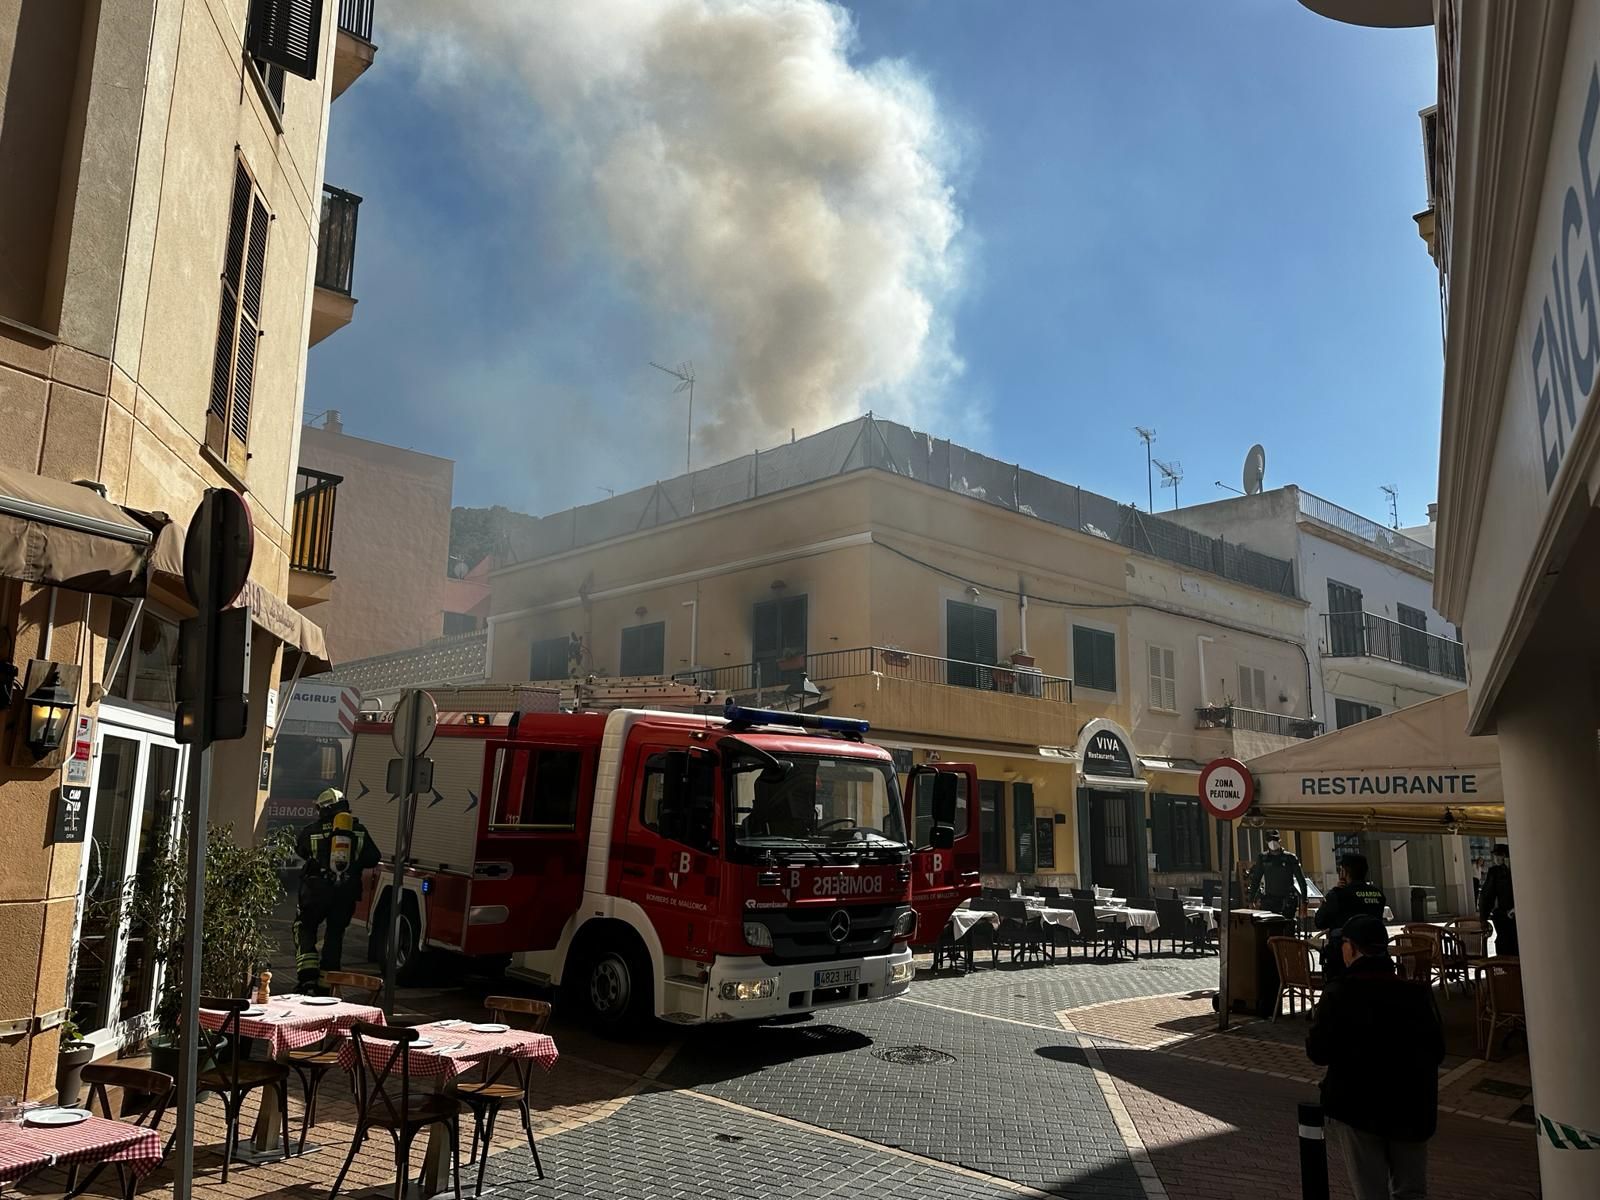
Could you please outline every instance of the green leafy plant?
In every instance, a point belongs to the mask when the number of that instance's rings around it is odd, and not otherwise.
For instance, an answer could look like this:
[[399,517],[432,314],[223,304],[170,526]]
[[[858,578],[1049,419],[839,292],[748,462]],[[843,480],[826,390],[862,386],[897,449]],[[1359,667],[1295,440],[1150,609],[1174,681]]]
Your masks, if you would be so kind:
[[[236,840],[231,826],[210,826],[206,867],[206,894],[202,936],[201,991],[203,995],[240,996],[269,956],[273,943],[269,926],[274,910],[285,893],[277,866],[293,851],[293,830],[280,829],[253,846]],[[176,1037],[182,1010],[183,946],[188,926],[186,844],[181,838],[163,838],[124,889],[123,917],[135,928],[142,928],[152,961],[163,970],[154,1012],[156,1034]]]
[[60,1027],[60,1044],[64,1047],[70,1044],[84,1042],[82,1031],[75,1022],[76,1012],[71,1012],[62,1021]]

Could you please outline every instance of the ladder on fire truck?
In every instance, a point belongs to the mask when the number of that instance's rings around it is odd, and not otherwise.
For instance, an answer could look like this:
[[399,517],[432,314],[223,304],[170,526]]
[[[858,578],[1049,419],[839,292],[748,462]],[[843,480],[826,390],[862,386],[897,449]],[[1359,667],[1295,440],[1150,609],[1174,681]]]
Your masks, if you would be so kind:
[[[620,708],[639,708],[674,712],[722,714],[722,696],[717,692],[688,684],[649,678],[599,680],[591,677],[560,688],[528,684],[488,684],[471,686],[428,688],[442,713],[472,712],[507,713],[574,711],[607,711]],[[363,716],[379,716],[363,706]]]

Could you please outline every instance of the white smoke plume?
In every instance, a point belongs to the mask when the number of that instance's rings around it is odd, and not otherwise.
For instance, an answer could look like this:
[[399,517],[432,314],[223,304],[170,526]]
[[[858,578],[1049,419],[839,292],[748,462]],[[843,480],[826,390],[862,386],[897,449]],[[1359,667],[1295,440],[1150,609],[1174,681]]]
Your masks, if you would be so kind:
[[[403,0],[384,6],[393,49],[422,62],[424,85],[470,94],[481,75],[512,73],[601,221],[608,244],[649,306],[693,330],[697,370],[697,442],[709,454],[739,453],[852,417],[868,406],[908,419],[936,420],[940,387],[960,370],[943,313],[959,281],[959,213],[948,177],[955,161],[953,138],[928,89],[900,62],[853,63],[854,27],[847,11],[825,0]],[[619,362],[678,354],[678,348],[618,347]]]

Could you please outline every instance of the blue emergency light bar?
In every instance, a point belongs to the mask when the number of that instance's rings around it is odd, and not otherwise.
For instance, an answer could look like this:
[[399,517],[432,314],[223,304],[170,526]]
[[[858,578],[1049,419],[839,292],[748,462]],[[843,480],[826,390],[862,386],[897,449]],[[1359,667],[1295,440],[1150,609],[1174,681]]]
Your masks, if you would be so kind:
[[865,735],[870,727],[868,721],[860,719],[754,708],[738,705],[730,698],[726,703],[724,716],[730,723],[740,726],[775,725],[795,726],[859,738]]

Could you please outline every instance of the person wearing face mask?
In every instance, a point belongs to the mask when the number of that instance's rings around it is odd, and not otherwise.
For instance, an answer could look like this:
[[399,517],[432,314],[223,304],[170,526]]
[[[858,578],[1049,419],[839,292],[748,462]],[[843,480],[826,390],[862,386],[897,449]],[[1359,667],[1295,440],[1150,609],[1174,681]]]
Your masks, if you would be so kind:
[[1259,899],[1261,908],[1292,918],[1301,908],[1308,892],[1304,875],[1297,856],[1284,849],[1278,830],[1267,830],[1266,835],[1266,848],[1259,856],[1249,876],[1246,895],[1253,904]]
[[1368,880],[1369,864],[1365,856],[1358,853],[1347,853],[1339,858],[1337,885],[1329,890],[1317,912],[1315,923],[1317,928],[1328,931],[1323,963],[1325,978],[1332,978],[1342,973],[1344,966],[1342,951],[1342,930],[1347,921],[1359,915],[1382,919],[1388,904],[1383,890]]
[[1495,955],[1500,956],[1518,956],[1518,946],[1512,877],[1509,865],[1509,848],[1505,843],[1494,845],[1492,864],[1486,871],[1478,899],[1479,916],[1491,922],[1495,933]]

